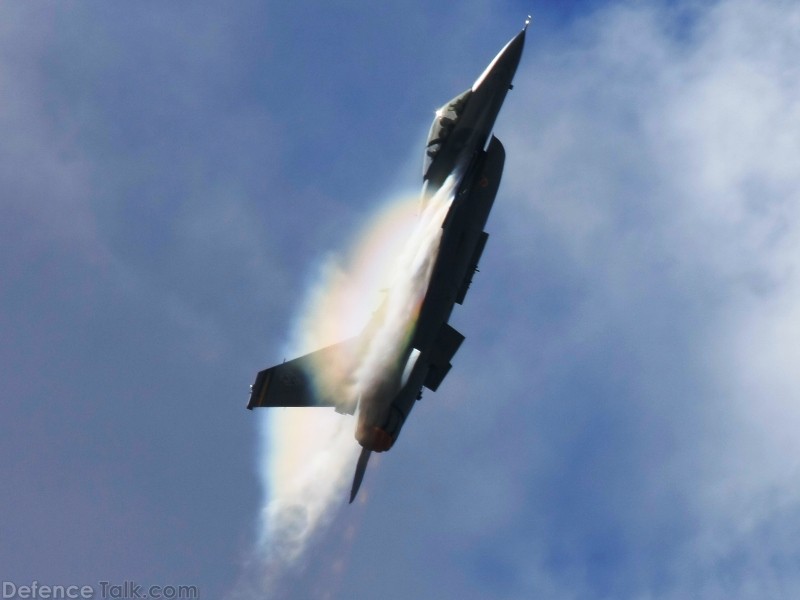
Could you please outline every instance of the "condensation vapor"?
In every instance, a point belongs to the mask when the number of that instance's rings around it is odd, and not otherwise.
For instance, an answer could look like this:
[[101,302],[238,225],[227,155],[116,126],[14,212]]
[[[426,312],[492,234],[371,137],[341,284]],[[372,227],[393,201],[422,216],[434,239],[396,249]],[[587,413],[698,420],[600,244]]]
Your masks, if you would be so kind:
[[[298,316],[286,355],[290,358],[359,336],[359,352],[336,364],[334,373],[326,372],[330,365],[321,365],[316,377],[324,381],[336,381],[344,403],[354,401],[372,386],[380,384],[380,376],[400,354],[413,327],[426,290],[439,245],[442,223],[452,202],[457,179],[451,176],[435,195],[421,199],[417,196],[393,202],[378,215],[357,240],[343,264],[335,260],[327,260],[316,283],[311,286],[305,306]],[[356,417],[338,413],[330,408],[265,409],[259,416],[260,441],[259,468],[264,490],[258,548],[261,578],[267,586],[298,564],[309,542],[347,503],[347,492],[360,448],[354,438]],[[346,377],[342,377],[341,369],[350,370]]]

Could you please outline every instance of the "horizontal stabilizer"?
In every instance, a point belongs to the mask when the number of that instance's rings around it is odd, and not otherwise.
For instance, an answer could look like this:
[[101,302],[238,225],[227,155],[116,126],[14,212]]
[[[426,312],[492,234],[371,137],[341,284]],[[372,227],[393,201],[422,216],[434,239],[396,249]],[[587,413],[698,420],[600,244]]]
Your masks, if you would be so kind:
[[425,387],[435,392],[441,384],[452,366],[449,362],[445,366],[438,365],[432,365],[430,366],[424,382]]
[[[353,413],[356,406],[350,406],[349,398],[335,397],[335,391],[340,391],[346,388],[348,374],[341,366],[347,363],[355,350],[358,337],[344,342],[328,347],[261,371],[257,375],[256,382],[252,385],[248,409],[259,407],[308,407],[323,406],[334,407],[340,412]],[[322,367],[341,378],[338,382],[328,381],[327,389],[322,385],[319,374]]]
[[424,382],[424,386],[434,391],[438,388],[451,368],[451,361],[465,337],[446,322],[442,327],[437,337],[431,353],[430,364],[428,373]]

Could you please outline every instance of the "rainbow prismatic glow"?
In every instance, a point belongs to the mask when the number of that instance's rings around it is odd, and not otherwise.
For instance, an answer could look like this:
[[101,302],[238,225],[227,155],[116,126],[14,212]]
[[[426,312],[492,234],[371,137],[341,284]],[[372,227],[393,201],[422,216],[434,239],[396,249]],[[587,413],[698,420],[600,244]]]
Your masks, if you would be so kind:
[[[437,194],[421,202],[419,196],[403,196],[386,204],[364,229],[343,259],[329,258],[323,264],[295,324],[285,355],[295,357],[351,338],[359,341],[350,350],[336,353],[336,359],[315,366],[313,376],[317,389],[339,398],[344,405],[354,403],[398,357],[414,329],[438,249],[442,222],[450,205],[455,179],[448,181]],[[301,555],[311,536],[335,514],[334,506],[345,506],[347,489],[359,449],[354,437],[355,419],[326,408],[273,408],[260,414],[261,447],[259,461],[265,496],[260,540],[269,573],[293,562]]]

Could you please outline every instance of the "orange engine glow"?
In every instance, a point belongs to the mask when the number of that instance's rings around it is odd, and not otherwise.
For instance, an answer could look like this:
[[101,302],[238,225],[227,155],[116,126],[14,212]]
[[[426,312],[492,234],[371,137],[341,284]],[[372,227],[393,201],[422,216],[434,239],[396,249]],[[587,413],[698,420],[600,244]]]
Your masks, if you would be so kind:
[[361,446],[370,450],[377,452],[383,452],[389,450],[395,441],[394,437],[379,427],[372,427],[370,428],[358,428],[356,437]]

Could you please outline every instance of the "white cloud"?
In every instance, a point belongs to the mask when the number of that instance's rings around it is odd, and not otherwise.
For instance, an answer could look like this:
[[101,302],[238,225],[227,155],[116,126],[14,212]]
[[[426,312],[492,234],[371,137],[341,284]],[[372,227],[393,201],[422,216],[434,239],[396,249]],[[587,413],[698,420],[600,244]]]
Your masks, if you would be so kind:
[[[798,319],[800,240],[800,71],[796,66],[798,8],[789,3],[733,1],[708,6],[619,3],[576,26],[568,43],[552,38],[534,46],[534,36],[548,34],[531,27],[528,50],[496,131],[509,151],[505,177],[489,229],[493,237],[465,307],[456,313],[468,338],[442,391],[427,398],[433,406],[406,435],[432,453],[420,474],[438,478],[432,503],[448,517],[439,525],[456,535],[459,525],[473,546],[489,545],[492,558],[511,568],[509,597],[584,597],[756,597],[760,588],[770,597],[790,597],[800,583],[791,567],[798,554],[781,530],[796,531],[800,520],[800,437],[800,388]],[[497,492],[496,503],[475,491],[478,482]],[[502,519],[491,509],[480,519],[480,506],[501,506]],[[466,575],[478,586],[480,565]]]

